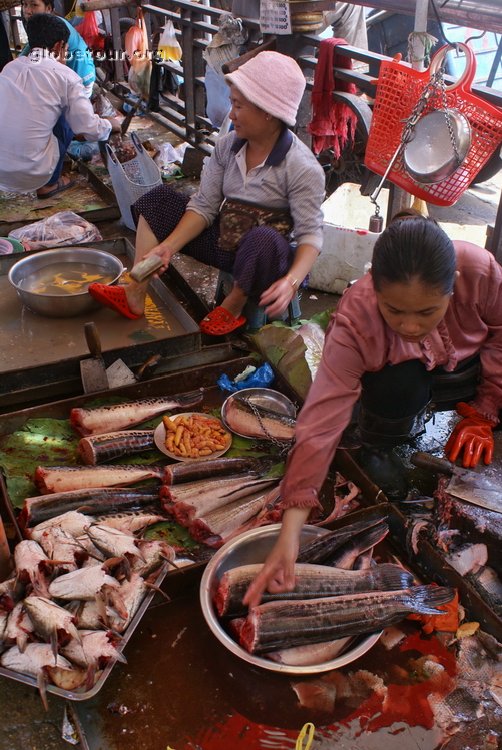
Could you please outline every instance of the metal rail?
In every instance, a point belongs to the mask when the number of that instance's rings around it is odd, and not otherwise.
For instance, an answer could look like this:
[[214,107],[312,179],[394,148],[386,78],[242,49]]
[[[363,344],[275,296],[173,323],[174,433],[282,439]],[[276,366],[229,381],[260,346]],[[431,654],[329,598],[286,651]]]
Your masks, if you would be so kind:
[[[160,94],[158,108],[151,113],[151,117],[192,146],[207,154],[211,152],[214,145],[214,137],[211,124],[206,115],[205,108],[204,64],[203,53],[210,39],[218,30],[218,21],[221,15],[229,15],[226,11],[187,0],[159,0],[142,6],[149,31],[164,24],[166,19],[172,19],[183,52],[181,64],[165,62],[159,63],[182,80],[179,95]],[[293,56],[304,70],[307,80],[307,90],[311,89],[316,63],[316,52],[321,40],[314,35],[277,36],[276,50]],[[372,75],[335,67],[335,78],[352,82],[371,97],[375,94],[374,72],[387,57],[365,50],[346,45],[337,47],[339,54],[371,65]],[[471,13],[473,7],[477,6],[476,24],[483,24],[492,30],[500,24],[502,29],[502,16],[499,9],[501,0],[461,0],[450,0],[446,7]],[[502,108],[502,92],[488,87],[474,86],[473,91],[487,101]],[[491,240],[491,250],[502,263],[502,247],[501,208]],[[259,22],[255,19],[244,18],[243,22],[253,39],[259,34]],[[399,7],[395,9],[405,13],[415,5],[415,0],[395,0]],[[368,0],[368,5],[389,9],[394,0]],[[128,98],[124,85],[114,84],[112,89],[123,98]],[[499,20],[492,23],[492,14],[496,15]],[[300,128],[300,138],[307,133]],[[367,3],[355,2],[361,6]]]

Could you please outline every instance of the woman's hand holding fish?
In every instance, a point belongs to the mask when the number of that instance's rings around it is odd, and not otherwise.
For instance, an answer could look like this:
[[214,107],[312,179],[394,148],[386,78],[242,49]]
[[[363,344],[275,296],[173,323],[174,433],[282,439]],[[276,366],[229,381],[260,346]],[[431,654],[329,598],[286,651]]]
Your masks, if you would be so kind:
[[271,593],[277,593],[294,590],[295,582],[295,574],[294,569],[299,550],[299,542],[301,529],[310,512],[310,508],[306,509],[300,508],[290,508],[285,512],[277,542],[267,558],[261,571],[248,588],[242,602],[250,608],[258,605],[265,590]]

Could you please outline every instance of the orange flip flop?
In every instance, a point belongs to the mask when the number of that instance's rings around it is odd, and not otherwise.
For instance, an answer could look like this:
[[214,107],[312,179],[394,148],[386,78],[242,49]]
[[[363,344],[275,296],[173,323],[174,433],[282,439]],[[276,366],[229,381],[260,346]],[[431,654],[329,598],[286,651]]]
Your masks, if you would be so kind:
[[215,336],[220,336],[228,334],[246,323],[246,318],[242,315],[236,318],[231,313],[221,306],[217,306],[204,317],[200,323],[199,328],[203,333]]
[[124,287],[120,285],[109,285],[97,282],[94,282],[89,285],[88,290],[92,297],[101,304],[119,313],[125,317],[133,320],[141,318],[143,314],[137,314],[131,311],[126,296]]

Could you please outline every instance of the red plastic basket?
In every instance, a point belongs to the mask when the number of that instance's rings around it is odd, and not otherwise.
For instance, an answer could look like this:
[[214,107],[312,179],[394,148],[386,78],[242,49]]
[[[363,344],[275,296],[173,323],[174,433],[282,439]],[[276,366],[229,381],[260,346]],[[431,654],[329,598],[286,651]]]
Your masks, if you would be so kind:
[[[472,93],[471,87],[476,71],[476,62],[472,50],[468,45],[460,44],[466,55],[466,68],[459,81],[446,87],[447,107],[459,110],[469,121],[472,132],[471,146],[465,159],[455,172],[443,182],[428,185],[416,182],[406,171],[401,152],[390,171],[388,179],[409,193],[433,204],[447,206],[456,202],[497,148],[502,142],[502,109],[492,105]],[[405,123],[418,101],[424,88],[451,46],[446,44],[434,56],[428,71],[415,71],[407,62],[385,61],[381,64],[371,125],[365,156],[365,165],[377,174],[383,175],[399,146]],[[432,102],[424,111],[424,115],[436,108]]]

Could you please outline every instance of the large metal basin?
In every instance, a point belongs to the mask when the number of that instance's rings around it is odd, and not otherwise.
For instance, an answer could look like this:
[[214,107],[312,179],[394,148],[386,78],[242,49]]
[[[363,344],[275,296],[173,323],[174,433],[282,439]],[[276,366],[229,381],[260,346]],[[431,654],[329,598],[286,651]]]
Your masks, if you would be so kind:
[[[383,631],[364,635],[354,640],[349,649],[335,658],[315,665],[295,666],[274,662],[264,657],[251,654],[244,650],[227,632],[218,618],[213,601],[215,592],[222,576],[226,571],[238,566],[263,562],[273,547],[278,536],[280,524],[272,524],[247,531],[228,542],[216,552],[205,568],[200,584],[200,599],[203,615],[210,629],[217,639],[232,653],[251,665],[275,672],[290,674],[314,674],[329,671],[346,665],[363,655],[378,641]],[[300,540],[302,544],[312,541],[317,537],[325,534],[327,530],[306,524],[302,530]]]
[[51,267],[62,269],[63,276],[65,265],[74,272],[81,271],[111,283],[116,283],[124,271],[124,267],[120,259],[108,252],[86,247],[67,247],[53,250],[45,250],[19,260],[9,271],[8,277],[22,302],[33,312],[50,317],[73,317],[96,309],[100,306],[90,295],[87,290],[88,284],[80,287],[82,291],[66,293],[63,288],[60,293],[51,293],[36,291],[38,283]]

